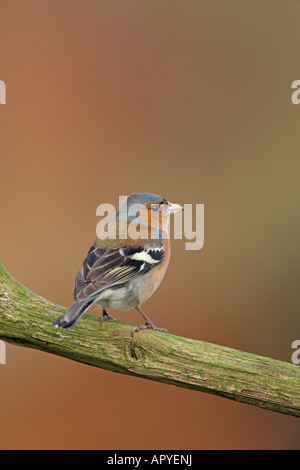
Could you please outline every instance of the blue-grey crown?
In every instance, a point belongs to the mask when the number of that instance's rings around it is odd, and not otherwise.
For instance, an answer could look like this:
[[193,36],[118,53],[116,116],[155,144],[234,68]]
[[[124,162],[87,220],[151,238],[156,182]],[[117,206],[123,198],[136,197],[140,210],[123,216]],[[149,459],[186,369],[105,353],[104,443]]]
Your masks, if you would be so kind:
[[130,215],[124,210],[127,204],[127,211],[134,205],[142,205],[144,206],[150,203],[157,204],[166,204],[169,202],[165,198],[153,193],[147,193],[140,192],[129,195],[123,203],[119,211],[116,216],[117,220],[123,219],[125,218],[129,221],[135,219],[136,215]]
[[127,204],[129,208],[132,204],[136,204],[139,203],[145,205],[151,203],[158,203],[162,204],[163,203],[167,204],[167,200],[161,196],[158,195],[153,193],[145,193],[141,192],[139,193],[135,193],[130,195],[127,199]]

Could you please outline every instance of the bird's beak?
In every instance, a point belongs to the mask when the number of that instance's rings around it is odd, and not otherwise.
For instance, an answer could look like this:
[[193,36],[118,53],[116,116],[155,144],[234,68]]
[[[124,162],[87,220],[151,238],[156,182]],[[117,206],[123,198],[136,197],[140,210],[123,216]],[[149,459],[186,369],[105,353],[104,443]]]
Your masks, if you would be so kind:
[[181,205],[168,202],[168,207],[166,211],[166,214],[169,215],[174,214],[183,210],[184,209]]

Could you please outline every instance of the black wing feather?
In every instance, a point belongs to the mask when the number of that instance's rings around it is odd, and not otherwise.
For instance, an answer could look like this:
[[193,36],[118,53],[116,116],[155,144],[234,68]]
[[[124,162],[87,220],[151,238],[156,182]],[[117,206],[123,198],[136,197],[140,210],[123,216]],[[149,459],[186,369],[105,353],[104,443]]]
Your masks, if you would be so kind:
[[[96,247],[94,244],[90,249],[75,280],[74,295],[74,300],[83,300],[109,287],[118,286],[124,284],[134,277],[145,274],[160,263],[163,259],[163,250],[155,250],[151,249],[145,250],[142,246],[132,247],[125,246],[121,248],[106,249]],[[137,260],[133,258],[135,254],[141,254],[146,251],[145,257],[139,255]]]

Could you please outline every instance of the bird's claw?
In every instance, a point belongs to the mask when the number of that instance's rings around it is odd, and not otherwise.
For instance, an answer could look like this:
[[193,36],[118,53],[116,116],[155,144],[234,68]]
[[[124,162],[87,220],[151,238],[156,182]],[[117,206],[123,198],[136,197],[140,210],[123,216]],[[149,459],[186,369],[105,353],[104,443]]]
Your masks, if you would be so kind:
[[164,332],[165,333],[169,333],[167,329],[163,328],[156,327],[152,322],[147,322],[144,324],[136,327],[132,330],[131,334],[132,338],[135,332],[138,332],[143,329],[152,329],[156,331]]
[[103,322],[107,320],[111,320],[116,321],[118,320],[114,318],[110,315],[108,313],[106,310],[103,310],[103,313],[101,317],[100,318],[100,324],[102,328],[102,326]]

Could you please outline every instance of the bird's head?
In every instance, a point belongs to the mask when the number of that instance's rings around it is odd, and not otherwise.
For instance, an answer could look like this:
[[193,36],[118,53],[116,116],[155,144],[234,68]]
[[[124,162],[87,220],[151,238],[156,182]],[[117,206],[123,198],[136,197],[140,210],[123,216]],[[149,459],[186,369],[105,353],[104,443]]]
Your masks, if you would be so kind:
[[134,193],[127,198],[123,203],[117,216],[118,220],[126,220],[127,222],[131,222],[141,224],[146,227],[153,227],[163,231],[168,231],[169,221],[169,216],[176,213],[184,209],[181,205],[172,203],[160,196],[152,193]]

